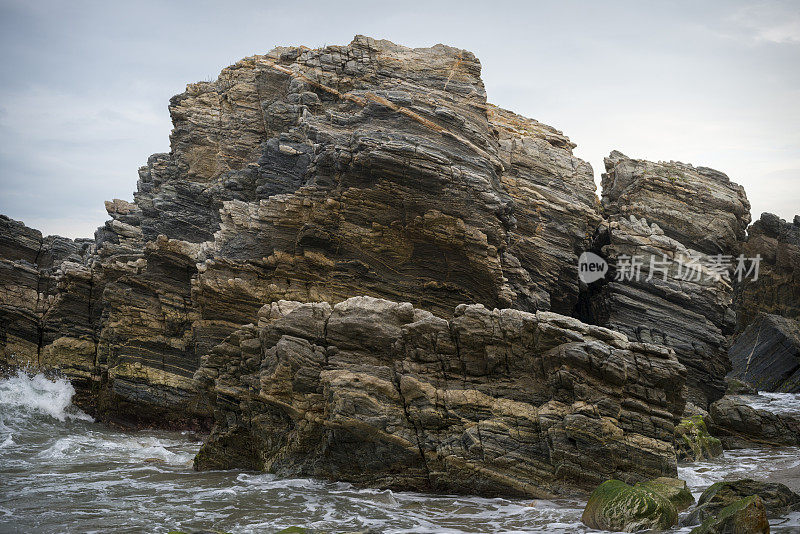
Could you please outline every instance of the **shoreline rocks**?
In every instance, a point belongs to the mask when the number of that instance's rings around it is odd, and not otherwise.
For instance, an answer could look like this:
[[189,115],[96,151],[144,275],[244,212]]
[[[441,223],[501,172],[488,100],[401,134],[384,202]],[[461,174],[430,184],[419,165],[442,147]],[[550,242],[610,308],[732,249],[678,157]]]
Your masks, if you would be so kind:
[[629,532],[634,532],[647,529],[666,530],[676,525],[678,521],[678,512],[673,502],[659,492],[644,486],[631,486],[619,480],[608,480],[596,488],[589,498],[581,518],[584,524],[594,529]]
[[[255,459],[263,470],[285,476],[312,476],[394,489],[507,496],[544,497],[587,490],[609,477],[633,482],[676,474],[676,459],[672,444],[674,428],[684,406],[684,369],[669,349],[629,341],[621,334],[549,312],[526,313],[515,310],[489,310],[480,305],[460,305],[449,322],[408,304],[358,296],[337,304],[280,301],[261,308],[258,325],[244,326],[206,356],[195,378],[205,389],[215,412],[215,430],[198,455],[196,468],[241,468]],[[247,441],[255,453],[244,459],[229,451],[236,439]]]
[[[537,496],[590,489],[609,477],[632,483],[675,472],[675,429],[687,398],[703,410],[724,394],[730,336],[743,328],[735,309],[794,314],[796,228],[765,214],[744,242],[750,207],[742,189],[718,171],[684,164],[633,160],[614,150],[606,161],[602,203],[597,199],[591,166],[573,154],[574,144],[559,130],[488,104],[478,59],[470,52],[442,45],[414,49],[357,35],[348,46],[282,47],[229,65],[214,81],[191,84],[168,104],[173,124],[169,153],[153,154],[141,168],[133,202],[117,199],[105,203],[109,218],[92,239],[70,240],[41,233],[0,216],[0,366],[28,365],[65,374],[76,385],[80,407],[102,421],[137,427],[216,429],[196,461],[198,469],[233,467],[326,477],[380,486],[465,493]],[[754,285],[732,284],[725,277],[658,281],[613,280],[625,256],[643,252],[678,260],[734,253],[737,247],[766,256],[763,279]],[[577,256],[589,249],[611,263],[610,277],[587,286],[578,279]],[[735,430],[738,419],[721,404],[717,425]],[[759,415],[758,431],[770,440],[778,423]]]

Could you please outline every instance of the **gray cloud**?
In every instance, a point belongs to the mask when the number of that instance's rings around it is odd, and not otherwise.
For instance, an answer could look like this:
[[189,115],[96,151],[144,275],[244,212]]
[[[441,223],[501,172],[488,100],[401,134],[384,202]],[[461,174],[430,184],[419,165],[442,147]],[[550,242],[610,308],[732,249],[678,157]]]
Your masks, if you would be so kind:
[[484,2],[408,2],[386,5],[344,1],[299,7],[287,2],[140,2],[111,5],[104,2],[29,2],[0,0],[0,211],[50,233],[88,237],[104,220],[103,200],[118,197],[132,199],[138,168],[151,153],[169,150],[167,100],[193,81],[216,78],[220,69],[242,57],[287,44],[319,45],[348,43],[357,32],[412,46],[427,46],[442,42],[471,50],[481,59],[487,91],[493,103],[556,126],[578,143],[577,154],[592,163],[599,182],[603,156],[617,148],[632,157],[683,161],[718,168],[746,187],[755,217],[768,210],[788,219],[800,210],[800,73],[799,9],[795,3],[693,2],[493,2],[488,10]]

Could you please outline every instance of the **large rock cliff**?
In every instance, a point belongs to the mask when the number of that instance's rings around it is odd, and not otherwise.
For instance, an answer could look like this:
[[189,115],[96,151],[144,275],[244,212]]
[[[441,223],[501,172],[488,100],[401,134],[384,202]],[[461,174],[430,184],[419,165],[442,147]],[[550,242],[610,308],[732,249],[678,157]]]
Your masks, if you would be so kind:
[[[575,260],[600,220],[590,166],[572,155],[573,144],[555,129],[487,104],[478,61],[471,53],[441,45],[417,50],[358,36],[349,46],[278,48],[265,55],[249,57],[223,70],[217,81],[193,84],[169,102],[172,119],[171,153],[153,155],[141,170],[133,204],[119,199],[105,203],[110,219],[96,234],[92,257],[72,264],[62,283],[64,301],[53,319],[81,323],[72,329],[53,329],[51,337],[41,336],[43,310],[31,311],[53,266],[48,258],[35,258],[42,237],[31,238],[28,265],[7,276],[7,288],[30,287],[32,298],[11,297],[3,304],[29,319],[24,327],[9,323],[4,352],[9,363],[48,352],[47,362],[73,375],[94,376],[109,412],[162,422],[172,408],[208,416],[190,379],[201,357],[240,325],[253,321],[262,304],[280,299],[338,302],[362,294],[404,301],[446,317],[463,302],[530,310],[572,311],[579,294]],[[137,402],[160,408],[153,413],[136,409]],[[75,318],[71,310],[80,302],[88,311]],[[7,230],[9,244],[17,242],[16,230]],[[27,302],[15,308],[13,298]]]

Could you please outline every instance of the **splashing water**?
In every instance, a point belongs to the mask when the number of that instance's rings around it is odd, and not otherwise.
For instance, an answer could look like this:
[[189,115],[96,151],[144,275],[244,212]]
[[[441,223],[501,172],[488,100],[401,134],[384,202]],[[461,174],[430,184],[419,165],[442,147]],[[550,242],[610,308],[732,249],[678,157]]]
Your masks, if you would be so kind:
[[62,422],[67,418],[91,421],[91,417],[71,405],[75,390],[69,381],[62,379],[50,380],[40,373],[32,376],[20,370],[13,377],[0,381],[0,406],[3,414],[25,412],[33,412],[47,415]]
[[[170,432],[122,432],[104,427],[70,404],[75,389],[65,380],[49,380],[41,375],[20,374],[0,381],[0,532],[167,532],[172,529],[189,531],[207,529],[238,533],[274,532],[293,525],[333,532],[372,528],[385,533],[416,532],[425,533],[510,532],[567,534],[595,532],[580,523],[584,502],[574,500],[547,501],[435,495],[357,488],[349,484],[305,479],[282,479],[270,474],[231,472],[194,472],[190,466],[201,442],[191,434]],[[710,484],[724,478],[750,476],[755,472],[767,473],[800,463],[800,448],[725,452],[725,457],[680,468],[679,474],[686,479],[696,495]],[[772,528],[774,532],[797,532],[800,516]]]

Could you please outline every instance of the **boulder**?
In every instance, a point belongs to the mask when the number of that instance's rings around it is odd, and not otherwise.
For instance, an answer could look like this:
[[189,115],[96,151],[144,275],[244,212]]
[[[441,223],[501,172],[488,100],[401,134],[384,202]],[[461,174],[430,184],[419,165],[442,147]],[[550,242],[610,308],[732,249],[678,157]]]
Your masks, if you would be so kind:
[[751,384],[759,391],[800,393],[800,321],[775,315],[763,315],[750,324],[736,339],[728,351],[732,365],[731,377]]
[[737,500],[721,510],[716,517],[709,517],[699,526],[693,529],[690,534],[769,534],[770,528],[763,501],[755,495]]
[[793,417],[772,413],[765,410],[759,410],[747,405],[742,398],[735,396],[726,396],[711,405],[709,409],[709,414],[705,419],[708,430],[721,441],[725,449],[749,448],[763,446],[794,446],[800,444],[800,421]]
[[727,387],[726,391],[726,395],[758,395],[758,390],[750,384],[742,381],[729,375],[726,378]]
[[698,501],[698,506],[703,507],[712,514],[716,514],[721,509],[747,496],[756,495],[761,499],[768,513],[772,517],[782,515],[800,503],[800,496],[783,484],[777,483],[758,481],[751,479],[739,479],[741,480],[717,482],[705,490],[701,495]]
[[657,493],[669,499],[676,508],[679,513],[685,510],[694,504],[695,500],[685,481],[674,478],[664,477],[659,477],[650,481],[637,483],[636,487],[652,492]]
[[678,513],[674,505],[669,499],[657,492],[641,487],[628,485],[618,480],[608,480],[597,487],[591,495],[583,512],[581,520],[587,526],[594,529],[631,532],[647,529],[665,530],[677,524]]

